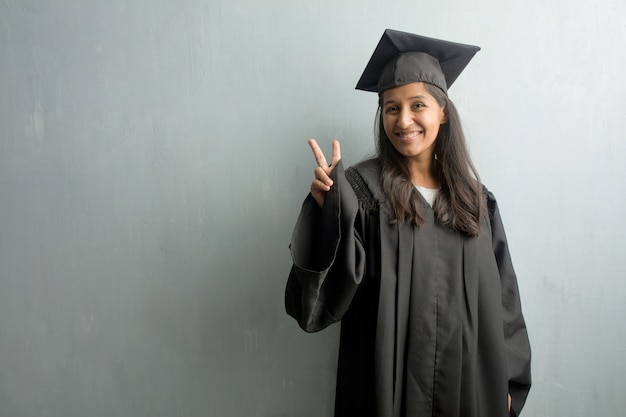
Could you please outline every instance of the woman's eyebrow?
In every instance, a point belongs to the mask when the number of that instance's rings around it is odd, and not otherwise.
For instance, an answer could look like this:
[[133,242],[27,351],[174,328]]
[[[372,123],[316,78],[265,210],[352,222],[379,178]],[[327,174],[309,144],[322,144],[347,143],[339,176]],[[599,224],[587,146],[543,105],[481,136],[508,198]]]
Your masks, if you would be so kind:
[[[413,96],[408,98],[409,100],[420,99],[424,99],[427,97],[423,95],[416,95],[418,96]],[[383,102],[383,105],[391,104],[396,102],[396,100],[390,99]]]

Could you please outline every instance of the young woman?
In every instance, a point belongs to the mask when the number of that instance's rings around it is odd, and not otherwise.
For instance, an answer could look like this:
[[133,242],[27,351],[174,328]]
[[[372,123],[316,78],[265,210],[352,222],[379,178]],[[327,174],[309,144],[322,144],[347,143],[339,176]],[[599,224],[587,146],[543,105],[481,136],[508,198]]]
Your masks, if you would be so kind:
[[377,156],[344,170],[341,162],[339,142],[334,141],[330,165],[314,139],[309,141],[317,163],[310,193],[304,203],[291,240],[293,264],[286,288],[286,308],[304,330],[313,333],[341,320],[341,330],[335,411],[335,416],[410,417],[501,417],[520,414],[530,387],[530,349],[515,275],[495,198],[480,182],[469,157],[457,112],[446,91],[479,48],[388,30],[384,34],[356,88],[379,93],[379,107]]

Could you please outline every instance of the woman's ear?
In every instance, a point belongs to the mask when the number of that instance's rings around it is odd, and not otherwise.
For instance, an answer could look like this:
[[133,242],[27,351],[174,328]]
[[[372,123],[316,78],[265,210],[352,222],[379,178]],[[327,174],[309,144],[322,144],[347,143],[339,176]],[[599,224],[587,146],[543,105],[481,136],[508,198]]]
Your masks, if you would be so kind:
[[443,116],[440,124],[442,125],[448,122],[449,118],[449,116],[448,107],[446,103],[442,109],[443,113]]

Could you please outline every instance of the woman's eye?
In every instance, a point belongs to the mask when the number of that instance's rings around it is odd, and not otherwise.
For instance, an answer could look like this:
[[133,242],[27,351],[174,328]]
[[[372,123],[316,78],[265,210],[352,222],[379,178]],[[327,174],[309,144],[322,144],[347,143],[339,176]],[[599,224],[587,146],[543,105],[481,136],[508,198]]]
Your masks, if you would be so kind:
[[414,106],[414,108],[420,108],[424,107],[424,104],[422,103],[416,103],[412,106]]

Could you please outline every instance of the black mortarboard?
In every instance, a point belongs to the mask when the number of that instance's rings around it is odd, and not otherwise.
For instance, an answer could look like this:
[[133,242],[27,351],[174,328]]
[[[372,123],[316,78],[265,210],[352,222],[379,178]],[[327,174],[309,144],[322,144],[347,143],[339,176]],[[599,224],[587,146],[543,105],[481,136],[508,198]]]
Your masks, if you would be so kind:
[[370,60],[357,84],[356,89],[381,93],[386,90],[414,82],[425,82],[436,86],[446,92],[472,58],[480,49],[479,47],[430,38],[414,34],[387,29],[380,40]]

